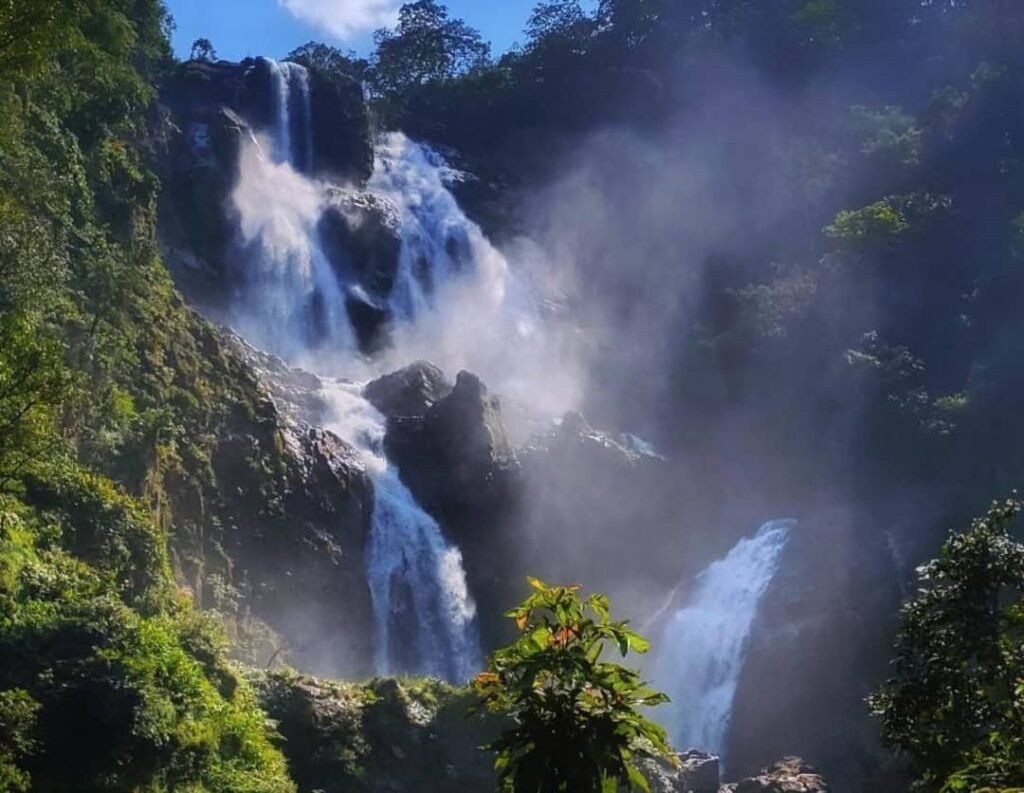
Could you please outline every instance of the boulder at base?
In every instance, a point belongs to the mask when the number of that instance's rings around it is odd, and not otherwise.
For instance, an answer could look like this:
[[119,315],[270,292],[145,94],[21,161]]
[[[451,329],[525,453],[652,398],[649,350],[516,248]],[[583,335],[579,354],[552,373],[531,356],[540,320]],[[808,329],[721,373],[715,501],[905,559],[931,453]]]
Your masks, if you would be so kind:
[[726,786],[723,790],[732,793],[828,793],[830,787],[814,769],[799,758],[790,757],[782,760],[755,777],[744,780],[733,786]]

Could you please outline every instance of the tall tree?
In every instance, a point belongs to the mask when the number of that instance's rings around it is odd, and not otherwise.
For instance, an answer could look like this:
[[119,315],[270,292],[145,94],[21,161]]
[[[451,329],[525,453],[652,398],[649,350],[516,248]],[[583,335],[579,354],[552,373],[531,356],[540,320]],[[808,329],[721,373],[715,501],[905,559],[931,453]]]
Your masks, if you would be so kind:
[[584,11],[579,0],[546,0],[536,6],[529,17],[525,31],[532,47],[546,42],[556,41],[578,41],[585,40],[593,30],[594,26],[593,22]]
[[211,62],[217,60],[217,53],[210,39],[206,38],[199,38],[194,41],[191,48],[190,59],[196,61]]
[[310,41],[294,50],[286,56],[286,60],[329,73],[345,75],[362,82],[366,79],[369,68],[369,62],[352,51],[345,53],[334,47],[322,43]]
[[397,27],[393,30],[381,29],[375,33],[376,51],[373,58],[371,83],[375,91],[384,95],[400,93],[411,87],[454,78],[484,67],[490,62],[490,48],[477,31],[461,20],[451,18],[446,7],[432,0],[419,0],[402,6]]

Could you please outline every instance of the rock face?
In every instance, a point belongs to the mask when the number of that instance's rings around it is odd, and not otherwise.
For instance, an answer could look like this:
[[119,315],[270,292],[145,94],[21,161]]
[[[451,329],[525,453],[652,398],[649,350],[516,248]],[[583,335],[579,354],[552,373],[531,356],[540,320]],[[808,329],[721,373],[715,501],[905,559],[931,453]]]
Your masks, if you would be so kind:
[[312,425],[322,407],[315,394],[320,381],[244,345],[240,340],[204,324],[208,334],[201,340],[209,358],[247,397],[248,408],[238,410],[211,431],[209,458],[178,460],[172,456],[159,468],[160,493],[158,510],[171,535],[174,564],[180,581],[194,592],[198,604],[225,614],[240,654],[250,662],[265,665],[276,659],[330,675],[366,675],[372,666],[372,606],[364,575],[364,549],[369,531],[373,497],[372,485],[360,460],[339,438]]
[[[520,542],[530,547],[532,573],[543,578],[586,581],[588,586],[610,595],[619,608],[636,608],[632,614],[639,624],[661,605],[665,596],[688,570],[681,565],[694,558],[687,545],[693,533],[686,531],[676,505],[685,499],[685,482],[669,462],[653,453],[638,451],[623,439],[593,429],[580,414],[568,414],[556,428],[536,437],[518,453],[529,501]],[[627,587],[621,572],[624,562],[644,567],[643,581],[632,580]],[[694,575],[702,568],[695,563]]]
[[310,69],[310,82],[312,105],[313,166],[315,174],[339,182],[361,183],[368,179],[373,169],[374,155],[370,144],[368,112],[361,85],[354,79],[344,75],[326,73],[316,69]]

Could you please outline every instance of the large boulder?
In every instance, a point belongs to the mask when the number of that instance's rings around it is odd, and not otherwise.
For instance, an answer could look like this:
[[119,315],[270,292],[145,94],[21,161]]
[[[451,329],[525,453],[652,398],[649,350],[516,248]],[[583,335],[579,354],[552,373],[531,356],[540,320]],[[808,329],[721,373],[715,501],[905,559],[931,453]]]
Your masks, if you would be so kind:
[[679,755],[679,789],[681,793],[718,793],[720,782],[720,759],[716,756],[708,753],[691,750]]
[[389,417],[385,445],[389,457],[399,468],[400,475],[422,507],[440,523],[444,532],[462,551],[469,588],[478,606],[482,644],[489,649],[509,639],[501,615],[519,596],[526,569],[518,563],[520,512],[524,503],[519,462],[504,426],[501,403],[476,376],[462,371],[451,389],[439,371],[427,364],[417,364],[371,386],[366,395]]
[[401,250],[401,219],[398,208],[387,199],[372,193],[341,190],[332,190],[330,201],[319,223],[319,231],[325,251],[339,275],[349,282],[359,282],[370,298],[383,301],[390,295],[397,275]]
[[426,361],[418,361],[396,372],[382,376],[368,384],[364,390],[364,395],[371,404],[387,418],[415,417],[424,417],[431,408],[452,391],[452,386],[438,367]]
[[334,188],[318,224],[318,231],[324,252],[340,280],[350,285],[347,300],[348,313],[362,350],[372,352],[386,345],[389,314],[388,301],[399,270],[402,245],[400,213],[393,203],[372,193]]
[[[489,393],[480,379],[466,371],[458,373],[454,388],[442,399],[431,406],[423,416],[395,417],[389,421],[385,445],[388,455],[399,467],[402,478],[425,508],[450,523],[455,516],[502,500],[519,471],[518,460],[506,433],[502,419],[500,400]],[[471,538],[455,537],[457,541]]]

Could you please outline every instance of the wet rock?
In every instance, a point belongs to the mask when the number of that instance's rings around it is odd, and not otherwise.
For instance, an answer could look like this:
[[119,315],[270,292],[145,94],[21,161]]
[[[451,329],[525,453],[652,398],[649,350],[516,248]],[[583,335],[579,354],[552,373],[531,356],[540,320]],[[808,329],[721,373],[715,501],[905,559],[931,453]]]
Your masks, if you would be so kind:
[[348,283],[358,283],[372,300],[384,301],[391,293],[398,270],[401,248],[401,221],[397,208],[387,199],[368,193],[335,190],[318,225],[325,252],[339,276]]
[[717,756],[693,750],[679,755],[680,766],[678,790],[682,793],[717,793],[720,785],[720,762]]
[[316,375],[301,369],[289,366],[286,362],[277,356],[254,347],[232,331],[225,329],[226,337],[233,348],[251,368],[272,399],[278,412],[291,424],[310,426],[323,424],[327,417],[327,408],[323,398],[321,379]]
[[385,416],[389,418],[424,416],[431,408],[452,391],[452,387],[439,368],[426,361],[418,361],[398,371],[381,377],[368,384],[364,391],[364,396]]
[[754,777],[743,780],[734,786],[727,788],[735,793],[827,793],[829,789],[828,785],[816,771],[799,758],[788,757]]
[[468,372],[460,372],[451,393],[432,405],[423,416],[395,417],[389,421],[385,445],[390,458],[398,464],[403,479],[421,503],[436,516],[452,524],[451,518],[458,513],[500,500],[504,491],[518,472],[518,460],[505,432],[498,398],[489,394],[480,379]]

